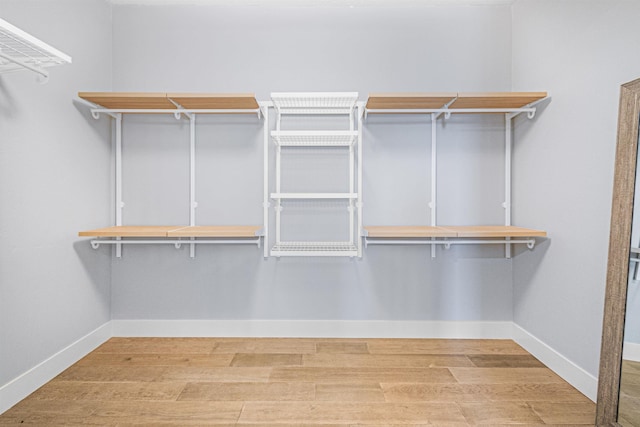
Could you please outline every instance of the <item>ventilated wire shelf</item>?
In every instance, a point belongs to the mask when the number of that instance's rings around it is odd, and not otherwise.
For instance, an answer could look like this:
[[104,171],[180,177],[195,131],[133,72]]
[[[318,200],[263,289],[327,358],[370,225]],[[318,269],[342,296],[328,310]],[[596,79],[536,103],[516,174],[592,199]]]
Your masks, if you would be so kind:
[[272,93],[271,96],[274,106],[283,114],[349,114],[355,107],[358,97],[357,92],[288,92],[286,93]]
[[357,139],[358,131],[272,131],[271,135],[275,144],[282,146],[351,146]]
[[65,54],[5,21],[0,18],[0,73],[20,70],[26,68],[47,78],[48,74],[43,68],[59,65],[72,62],[71,57]]
[[282,242],[273,246],[271,253],[274,256],[351,256],[349,257],[357,256],[357,246],[350,242]]

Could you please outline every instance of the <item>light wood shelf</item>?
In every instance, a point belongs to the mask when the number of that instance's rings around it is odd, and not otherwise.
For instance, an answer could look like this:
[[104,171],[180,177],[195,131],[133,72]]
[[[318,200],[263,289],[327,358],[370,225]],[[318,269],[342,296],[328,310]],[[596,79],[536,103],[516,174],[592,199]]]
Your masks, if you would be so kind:
[[458,237],[456,232],[442,227],[428,226],[365,226],[364,228],[367,233],[367,237],[376,238],[413,238],[436,237]]
[[450,105],[449,109],[495,109],[522,108],[536,101],[543,99],[548,96],[546,92],[493,92],[491,93],[459,93],[455,101]]
[[172,230],[168,232],[168,237],[257,237],[262,226],[248,226],[234,225],[232,226],[193,226],[181,228],[176,230]]
[[545,231],[513,226],[442,226],[445,228],[455,232],[459,238],[482,238],[531,237],[546,237],[547,233]]
[[457,97],[457,93],[370,93],[365,107],[368,109],[436,109],[442,108]]
[[370,93],[366,106],[369,112],[374,113],[378,110],[401,110],[440,109],[452,110],[467,109],[516,109],[525,107],[531,103],[547,98],[547,92],[482,92],[480,93]]
[[176,93],[153,93],[131,92],[79,92],[78,96],[83,99],[103,108],[117,110],[123,109],[164,110],[179,110],[172,100],[185,109],[201,110],[246,110],[251,113],[259,108],[255,95],[246,93],[238,94]]
[[183,226],[114,226],[97,229],[78,232],[78,235],[82,237],[166,237],[169,231],[185,227]]
[[367,232],[367,237],[374,238],[414,238],[437,237],[460,238],[496,238],[519,237],[546,237],[546,231],[512,226],[408,226],[365,226],[364,228]]
[[239,226],[236,225],[232,226],[133,226],[116,226],[78,232],[79,236],[84,237],[256,237],[261,227],[259,226]]

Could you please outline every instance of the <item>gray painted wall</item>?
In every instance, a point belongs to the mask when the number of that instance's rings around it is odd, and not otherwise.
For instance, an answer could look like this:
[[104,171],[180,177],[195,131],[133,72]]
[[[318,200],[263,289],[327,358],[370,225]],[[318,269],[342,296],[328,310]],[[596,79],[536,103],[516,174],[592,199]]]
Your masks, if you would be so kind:
[[597,376],[598,367],[613,177],[619,85],[639,77],[640,57],[636,54],[640,39],[636,18],[640,15],[640,4],[632,1],[601,2],[597,1],[517,1],[513,7],[513,90],[522,90],[532,87],[545,87],[554,97],[536,122],[518,126],[515,156],[515,205],[514,218],[518,222],[546,228],[551,236],[548,244],[514,260],[514,316],[515,322],[590,373]]
[[0,242],[0,387],[110,320],[110,260],[106,254],[94,251],[76,236],[80,229],[102,226],[110,221],[110,134],[108,124],[95,122],[85,108],[73,101],[79,88],[109,89],[111,84],[111,7],[102,0],[62,0],[54,2],[22,0],[0,0],[0,11],[2,18],[72,56],[73,64],[52,68],[50,81],[43,85],[36,82],[36,75],[26,71],[0,75]]
[[[114,90],[149,91],[254,92],[265,101],[272,91],[359,91],[363,101],[370,91],[494,91],[510,89],[511,39],[510,7],[355,7],[295,8],[114,5]],[[113,261],[112,314],[114,319],[217,319],[512,320],[512,262],[503,258],[503,248],[454,248],[431,260],[429,247],[369,247],[362,260],[336,259],[263,259],[257,247],[198,247],[196,260],[189,259],[187,250],[168,247],[126,247],[124,257]],[[426,117],[371,117],[364,126],[364,224],[428,224],[430,137],[431,125]],[[501,223],[503,216],[503,122],[496,117],[455,117],[439,127],[439,215],[442,224]],[[198,223],[262,223],[262,125],[255,117],[208,119],[198,133]],[[125,123],[125,224],[187,223],[188,219],[188,128],[173,118],[134,118]],[[338,176],[344,157],[318,149],[307,156],[293,152],[286,174],[294,183],[289,191],[306,188],[331,190],[341,182],[315,181],[307,171],[318,168],[329,172],[326,178]],[[295,224],[286,231],[294,236],[307,232],[296,208],[285,210]]]

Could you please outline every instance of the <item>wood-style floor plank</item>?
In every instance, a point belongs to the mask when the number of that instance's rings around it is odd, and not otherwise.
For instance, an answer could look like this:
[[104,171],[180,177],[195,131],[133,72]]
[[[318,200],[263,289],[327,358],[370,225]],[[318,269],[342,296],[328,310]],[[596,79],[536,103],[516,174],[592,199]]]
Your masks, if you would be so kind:
[[564,382],[560,377],[548,368],[478,368],[450,368],[451,372],[459,383],[493,384],[506,383],[555,383]]
[[270,353],[285,354],[314,354],[316,351],[316,340],[309,339],[271,338],[266,339],[230,339],[217,342],[213,351],[217,354],[255,353],[264,354]]
[[194,383],[188,383],[177,399],[183,401],[314,401],[316,394],[314,383],[295,382],[287,383],[274,382],[264,383],[245,383],[241,382],[237,383],[219,382],[198,382]]
[[213,367],[226,367],[231,366],[231,362],[234,358],[234,354],[167,354],[157,353],[153,354],[113,353],[92,353],[79,361],[76,365],[81,366],[184,366]]
[[32,394],[30,398],[38,400],[142,400],[167,401],[175,401],[187,384],[178,382],[98,382],[64,381],[50,381]]
[[173,382],[177,381],[192,382],[264,382],[268,381],[271,372],[271,368],[253,367],[206,368],[194,367],[178,367],[164,371],[159,380]]
[[303,355],[303,365],[310,367],[334,367],[338,366],[345,367],[395,368],[453,367],[473,367],[475,366],[467,356],[461,355],[432,355],[412,354],[406,355],[402,354],[398,355],[376,354],[313,354],[311,355]]
[[355,424],[386,423],[409,424],[421,423],[428,424],[432,421],[447,422],[466,422],[465,418],[457,404],[445,403],[409,403],[401,404],[389,403],[343,402],[285,402],[281,403],[263,402],[247,402],[239,419],[239,423],[258,422],[291,423],[351,423]]
[[236,367],[263,367],[286,366],[302,366],[302,354],[276,354],[272,353],[268,354],[261,354],[239,353],[232,358],[231,366]]
[[208,354],[212,352],[219,340],[208,338],[173,338],[169,340],[165,338],[151,337],[153,338],[112,338],[97,348],[94,353],[142,354],[160,354],[164,355],[173,354]]
[[497,402],[524,401],[530,402],[535,401],[547,401],[552,400],[558,402],[577,402],[593,404],[590,400],[566,382],[559,383],[518,383],[496,384],[430,384],[404,383],[400,384],[386,383],[381,384],[387,402],[447,401],[464,402],[486,402],[493,401]]
[[318,384],[315,386],[316,394],[315,400],[320,401],[351,402],[385,402],[385,397],[382,388],[379,383],[364,383],[360,384],[354,383],[346,384]]
[[541,368],[545,366],[537,359],[531,355],[497,355],[493,354],[487,355],[481,354],[483,355],[469,355],[468,357],[473,364],[477,367],[485,368],[489,367],[493,368],[500,367],[517,367],[524,368],[539,367]]
[[546,424],[557,424],[582,423],[584,424],[592,422],[595,418],[595,408],[592,402],[561,402],[547,401],[545,402],[533,402],[530,404],[532,408]]
[[386,339],[373,339],[368,341],[369,352],[373,354],[462,354],[466,355],[479,354],[491,354],[512,355],[516,354],[525,355],[529,354],[524,349],[511,340],[487,340],[465,339],[458,340],[436,339],[404,339],[400,340]]
[[512,341],[502,340],[341,339],[240,338],[113,338],[0,416],[0,425],[45,426],[183,426],[194,425],[272,427],[420,426],[465,427],[473,425],[592,425],[596,411],[593,403]]
[[368,354],[369,352],[368,347],[366,342],[350,342],[321,342],[317,343],[316,348],[316,353],[350,354]]
[[378,382],[406,382],[429,383],[454,383],[455,379],[447,368],[359,368],[329,367],[325,368],[305,367],[290,367],[285,368],[273,368],[270,381],[299,381],[319,383],[355,383]]
[[493,402],[490,406],[485,402],[460,402],[459,404],[467,421],[474,425],[517,424],[544,424],[544,422],[526,402]]

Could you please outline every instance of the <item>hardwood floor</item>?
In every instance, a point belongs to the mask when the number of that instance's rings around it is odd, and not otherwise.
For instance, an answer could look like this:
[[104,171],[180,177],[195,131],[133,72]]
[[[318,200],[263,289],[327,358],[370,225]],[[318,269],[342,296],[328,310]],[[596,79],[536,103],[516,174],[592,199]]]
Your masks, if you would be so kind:
[[640,362],[635,362],[627,360],[623,360],[622,365],[622,370],[620,388],[620,400],[618,416],[619,416],[618,422],[625,427],[632,427],[640,425]]
[[242,426],[332,426],[379,425],[449,426],[522,424],[531,425],[593,425],[596,405],[510,340],[331,339],[139,338],[113,338],[0,416],[0,425],[44,426],[53,425],[84,425],[124,426],[131,425],[175,426],[192,425]]

